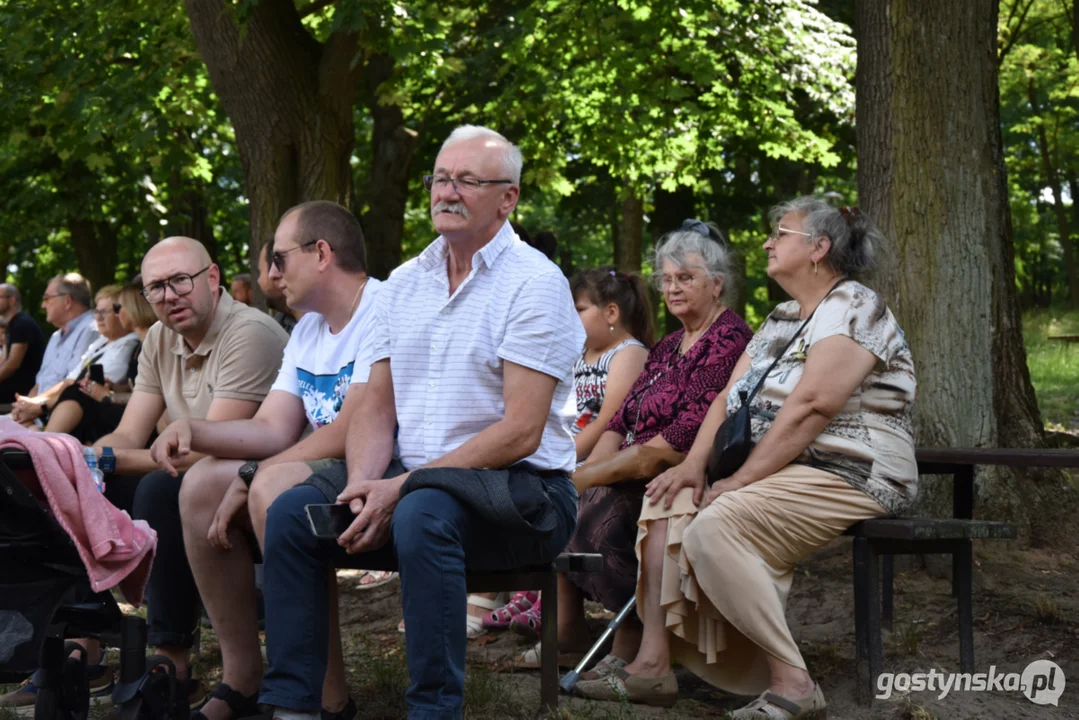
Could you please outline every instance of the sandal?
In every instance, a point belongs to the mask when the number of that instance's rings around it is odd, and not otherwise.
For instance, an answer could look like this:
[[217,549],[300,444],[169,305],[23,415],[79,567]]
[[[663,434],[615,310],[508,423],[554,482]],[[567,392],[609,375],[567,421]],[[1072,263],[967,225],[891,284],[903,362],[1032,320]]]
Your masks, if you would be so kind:
[[675,675],[671,672],[657,678],[648,678],[630,674],[620,667],[611,674],[597,680],[579,681],[573,689],[576,694],[589,699],[619,702],[627,701],[633,703],[669,708],[673,707],[678,702],[678,687]]
[[589,670],[580,674],[577,682],[597,680],[612,674],[628,665],[628,662],[612,654],[608,654]]
[[510,602],[504,605],[485,616],[482,620],[483,627],[489,630],[504,630],[509,628],[515,616],[526,611],[539,600],[539,593],[531,591],[520,591],[515,593]]
[[[224,683],[218,683],[209,694],[207,702],[213,699],[219,699],[224,701],[232,715],[233,720],[240,718],[258,715],[260,711],[258,700],[258,691],[251,695],[244,695]],[[208,720],[200,709],[191,714],[191,720]]]
[[335,712],[330,712],[323,708],[320,712],[321,720],[354,720],[358,713],[358,708],[356,702],[350,694],[344,707],[340,710]]
[[736,720],[826,720],[827,714],[827,705],[819,684],[815,684],[813,694],[797,703],[769,691],[765,691],[748,705],[731,713],[730,717]]
[[366,590],[376,588],[391,582],[398,577],[398,573],[389,571],[379,571],[363,570],[355,587],[360,590]]
[[[513,659],[513,666],[520,669],[541,669],[541,642],[535,645]],[[571,652],[558,652],[557,665],[561,669],[571,669],[577,666],[585,656],[585,653]]]
[[541,612],[542,598],[534,604],[523,612],[514,616],[510,623],[510,628],[518,634],[531,639],[539,639],[542,625],[541,616]]

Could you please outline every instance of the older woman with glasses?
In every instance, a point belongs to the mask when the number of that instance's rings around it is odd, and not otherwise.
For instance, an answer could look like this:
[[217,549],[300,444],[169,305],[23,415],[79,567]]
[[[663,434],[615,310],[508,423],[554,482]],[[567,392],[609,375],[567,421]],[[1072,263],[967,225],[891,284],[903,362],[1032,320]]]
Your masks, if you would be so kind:
[[[783,613],[795,566],[858,521],[901,511],[915,498],[917,477],[911,416],[916,384],[911,354],[900,327],[880,296],[851,277],[871,269],[882,237],[858,209],[833,207],[820,198],[804,197],[780,205],[770,213],[775,229],[763,246],[768,255],[767,271],[794,300],[779,305],[766,319],[708,413],[686,461],[650,482],[637,536],[641,570],[636,599],[646,632],[639,656],[624,672],[644,685],[673,684],[672,659],[724,691],[757,698],[732,714],[738,720],[822,717],[827,706],[822,691],[809,674]],[[710,472],[714,484],[706,488],[706,468],[720,424],[747,401],[755,447],[740,467],[727,466],[720,452]],[[593,683],[634,701],[629,679],[608,677]]]
[[107,377],[103,384],[86,377],[64,390],[46,425],[46,431],[70,433],[86,445],[115,430],[118,425],[134,384],[142,343],[149,329],[157,319],[138,286],[128,285],[121,289],[111,306],[103,313],[107,327],[118,323],[126,337],[135,338],[124,377],[115,381]]
[[[654,257],[655,278],[668,310],[683,325],[651,348],[645,367],[574,480],[581,494],[578,527],[569,552],[604,554],[605,570],[594,574],[573,573],[559,579],[559,641],[564,663],[570,663],[591,644],[582,605],[585,597],[602,603],[608,610],[619,611],[633,595],[638,571],[634,545],[646,481],[656,473],[655,457],[674,462],[691,447],[708,408],[729,377],[753,334],[742,318],[723,302],[730,288],[730,249],[718,230],[698,220],[687,220],[680,229],[661,240]],[[641,630],[639,623],[627,622],[619,629],[611,654],[602,660],[598,669],[612,671],[635,657]],[[527,668],[538,661],[538,649],[533,647],[520,662]]]

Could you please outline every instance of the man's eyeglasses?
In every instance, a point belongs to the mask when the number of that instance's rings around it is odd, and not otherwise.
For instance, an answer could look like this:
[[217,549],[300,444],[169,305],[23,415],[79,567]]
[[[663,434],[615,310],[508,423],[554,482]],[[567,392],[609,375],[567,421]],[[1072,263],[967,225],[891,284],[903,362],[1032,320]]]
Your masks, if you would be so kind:
[[184,296],[192,292],[194,285],[194,279],[208,270],[212,266],[208,266],[193,274],[178,274],[165,279],[145,286],[141,292],[149,303],[156,304],[163,302],[166,296],[166,285],[178,297]]
[[318,242],[318,240],[314,240],[286,250],[274,252],[271,257],[273,266],[280,272],[283,273],[285,269],[285,256],[291,252],[314,245]]
[[424,187],[429,191],[436,189],[445,189],[447,185],[452,185],[454,192],[459,193],[463,190],[468,191],[473,190],[477,190],[485,185],[494,184],[513,184],[512,180],[504,179],[486,180],[470,177],[455,178],[439,175],[424,175],[423,178]]
[[52,295],[43,295],[42,302],[45,303],[53,299],[69,295],[68,293],[57,293]]

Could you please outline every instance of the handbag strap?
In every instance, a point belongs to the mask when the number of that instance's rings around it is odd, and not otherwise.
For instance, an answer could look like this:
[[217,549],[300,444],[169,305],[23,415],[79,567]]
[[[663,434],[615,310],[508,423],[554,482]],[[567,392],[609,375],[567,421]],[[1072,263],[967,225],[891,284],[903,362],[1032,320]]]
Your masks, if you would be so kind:
[[816,309],[825,301],[838,286],[850,278],[842,278],[834,284],[830,290],[807,317],[795,333],[791,337],[753,389],[743,402],[743,406],[748,406],[751,401],[762,387],[767,378],[794,341],[804,330],[815,313]]

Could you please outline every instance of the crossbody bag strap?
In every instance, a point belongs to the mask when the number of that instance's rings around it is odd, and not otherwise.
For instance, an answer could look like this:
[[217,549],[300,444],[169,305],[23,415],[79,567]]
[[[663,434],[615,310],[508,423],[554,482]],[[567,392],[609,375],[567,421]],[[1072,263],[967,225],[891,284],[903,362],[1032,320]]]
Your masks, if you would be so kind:
[[742,404],[747,406],[761,388],[767,378],[794,341],[804,330],[815,313],[816,309],[824,302],[839,285],[848,280],[848,278],[844,278],[837,281],[834,285],[791,337],[773,362],[744,401]]

